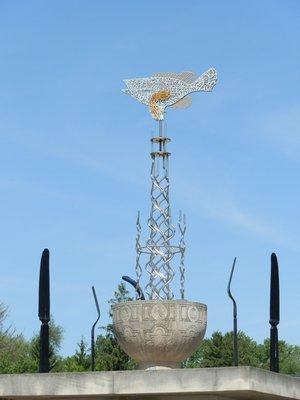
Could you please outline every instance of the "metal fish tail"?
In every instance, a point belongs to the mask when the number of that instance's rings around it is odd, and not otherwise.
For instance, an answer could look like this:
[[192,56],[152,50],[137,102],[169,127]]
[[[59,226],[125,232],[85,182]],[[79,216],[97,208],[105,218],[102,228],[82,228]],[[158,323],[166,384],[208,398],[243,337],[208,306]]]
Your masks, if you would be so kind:
[[200,91],[212,91],[217,82],[217,72],[213,67],[205,72],[195,81],[190,85],[191,91],[191,92]]

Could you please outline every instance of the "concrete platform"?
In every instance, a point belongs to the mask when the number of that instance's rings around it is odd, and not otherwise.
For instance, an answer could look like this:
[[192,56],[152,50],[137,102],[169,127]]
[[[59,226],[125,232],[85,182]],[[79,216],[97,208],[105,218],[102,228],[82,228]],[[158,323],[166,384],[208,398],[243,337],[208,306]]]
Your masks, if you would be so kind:
[[41,398],[48,399],[86,399],[91,398],[105,400],[155,399],[160,400],[196,400],[205,399],[209,400],[248,399],[300,399],[300,379],[270,372],[250,367],[233,367],[229,368],[213,368],[166,370],[139,371],[101,372],[77,373],[25,374],[5,375],[0,375],[0,399],[17,399],[24,398],[28,400]]

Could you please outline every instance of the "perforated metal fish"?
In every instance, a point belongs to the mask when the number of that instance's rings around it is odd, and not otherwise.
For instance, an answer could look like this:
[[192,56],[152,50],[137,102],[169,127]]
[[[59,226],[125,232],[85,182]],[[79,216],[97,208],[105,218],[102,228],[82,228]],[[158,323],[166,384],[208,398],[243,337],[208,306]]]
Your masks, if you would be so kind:
[[214,68],[210,68],[199,77],[193,72],[189,71],[185,71],[181,73],[168,72],[162,73],[157,73],[152,76],[147,78],[125,79],[126,88],[122,91],[133,97],[145,105],[149,106],[149,110],[152,117],[157,120],[163,120],[166,107],[170,106],[174,108],[185,108],[191,105],[191,99],[188,95],[191,93],[199,91],[211,92],[217,81],[217,72]]

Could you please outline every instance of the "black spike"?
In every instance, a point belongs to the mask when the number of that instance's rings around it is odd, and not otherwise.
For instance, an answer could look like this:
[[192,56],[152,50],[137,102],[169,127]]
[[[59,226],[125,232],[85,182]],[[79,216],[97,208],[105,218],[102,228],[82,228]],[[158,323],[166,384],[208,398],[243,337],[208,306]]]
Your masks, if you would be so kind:
[[279,359],[278,336],[278,331],[277,326],[280,321],[280,303],[279,280],[279,271],[277,257],[275,253],[272,253],[271,258],[271,268],[270,291],[270,317],[269,322],[271,326],[270,331],[270,370],[274,372],[279,372]]
[[49,250],[45,248],[42,254],[40,266],[39,287],[39,304],[38,315],[40,320],[42,324],[40,330],[40,348],[39,373],[47,373],[50,371],[49,350],[49,328],[48,324],[50,320],[50,289],[49,266]]

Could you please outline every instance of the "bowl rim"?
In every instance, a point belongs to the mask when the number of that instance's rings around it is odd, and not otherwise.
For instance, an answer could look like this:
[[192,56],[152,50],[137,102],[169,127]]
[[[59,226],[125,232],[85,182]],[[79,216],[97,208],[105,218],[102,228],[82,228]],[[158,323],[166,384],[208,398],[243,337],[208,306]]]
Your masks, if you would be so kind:
[[173,303],[180,304],[193,305],[199,308],[201,308],[207,311],[207,305],[203,303],[188,300],[184,299],[162,300],[158,300],[154,299],[156,300],[130,300],[117,303],[113,305],[112,306],[112,310],[122,307],[125,305],[132,304],[137,304],[140,306],[144,304],[150,304],[148,305],[161,303],[162,304],[175,304]]

